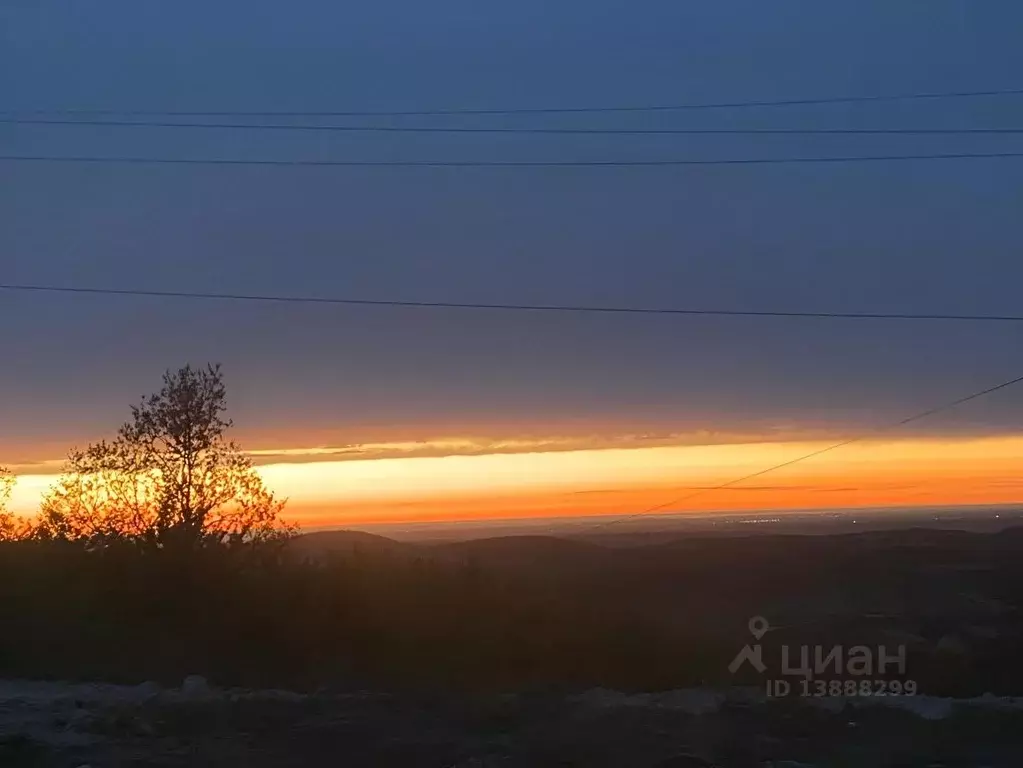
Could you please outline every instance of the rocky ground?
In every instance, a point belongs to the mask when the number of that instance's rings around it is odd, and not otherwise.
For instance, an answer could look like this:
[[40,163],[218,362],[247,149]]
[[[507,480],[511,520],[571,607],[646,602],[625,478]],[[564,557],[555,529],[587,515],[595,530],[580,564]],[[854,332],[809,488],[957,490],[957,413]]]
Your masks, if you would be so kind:
[[212,690],[198,677],[173,690],[149,684],[134,687],[13,682],[0,682],[0,764],[6,768],[102,766],[311,766],[326,765],[441,768],[615,766],[627,768],[721,766],[838,766],[880,768],[887,766],[1018,766],[1023,764],[1023,700],[990,697],[962,700],[911,697],[880,699],[796,699],[767,701],[752,691],[689,690],[635,695],[597,689],[576,695],[548,693],[499,696],[427,696],[362,693],[302,695],[276,691]]

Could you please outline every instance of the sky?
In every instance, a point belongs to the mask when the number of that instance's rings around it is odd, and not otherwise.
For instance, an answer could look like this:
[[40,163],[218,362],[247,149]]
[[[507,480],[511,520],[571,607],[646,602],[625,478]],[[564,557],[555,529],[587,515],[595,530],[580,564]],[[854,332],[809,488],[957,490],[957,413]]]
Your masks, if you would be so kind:
[[[586,315],[201,302],[176,299],[1,293],[0,300],[0,461],[23,474],[17,497],[26,509],[68,448],[110,435],[141,393],[155,390],[164,368],[217,360],[224,365],[237,436],[304,517],[325,522],[407,515],[434,517],[628,511],[681,487],[760,467],[826,441],[853,436],[1023,373],[1020,325],[1006,324]],[[1007,159],[855,164],[649,168],[288,168],[0,163],[0,271],[3,283],[465,302],[550,303],[820,311],[1020,314],[1023,160]],[[782,99],[1021,88],[1023,7],[1014,2],[708,3],[385,1],[370,4],[235,2],[191,4],[9,0],[0,7],[0,101],[7,110],[385,110],[562,107]],[[1018,136],[548,136],[302,133],[0,125],[0,154],[329,159],[588,160],[1023,151]],[[786,476],[799,487],[857,488],[820,493],[843,503],[1019,501],[1014,439],[1023,434],[1023,392],[1008,390],[884,437],[869,468],[850,449]],[[585,127],[1023,127],[1023,96],[633,114],[460,117],[458,125]],[[792,490],[707,493],[697,506],[805,506],[812,499]],[[364,124],[451,125],[453,118],[359,118]]]

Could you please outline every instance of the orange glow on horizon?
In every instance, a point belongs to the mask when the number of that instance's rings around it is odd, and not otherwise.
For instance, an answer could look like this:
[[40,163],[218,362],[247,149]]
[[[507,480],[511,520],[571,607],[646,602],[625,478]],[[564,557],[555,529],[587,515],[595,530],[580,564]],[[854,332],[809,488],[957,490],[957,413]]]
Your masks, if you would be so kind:
[[[268,486],[289,500],[288,517],[307,526],[629,514],[693,494],[681,504],[665,506],[664,513],[933,505],[1001,504],[1023,501],[1023,437],[905,439],[859,442],[723,489],[703,490],[796,458],[828,445],[824,442],[748,442],[727,444],[542,450],[555,442],[537,440],[535,445],[511,446],[532,450],[462,455],[332,459],[324,449],[294,449],[258,452],[275,458],[299,456],[303,461],[270,463],[259,467]],[[30,515],[55,477],[51,474],[21,474],[11,503],[15,511]]]

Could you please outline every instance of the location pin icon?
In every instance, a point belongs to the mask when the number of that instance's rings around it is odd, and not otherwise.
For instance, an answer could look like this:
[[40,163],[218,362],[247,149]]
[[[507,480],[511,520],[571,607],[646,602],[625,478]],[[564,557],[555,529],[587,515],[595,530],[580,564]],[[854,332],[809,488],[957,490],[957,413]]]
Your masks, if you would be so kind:
[[763,616],[755,616],[749,620],[748,626],[749,630],[756,640],[760,640],[770,628],[769,622]]

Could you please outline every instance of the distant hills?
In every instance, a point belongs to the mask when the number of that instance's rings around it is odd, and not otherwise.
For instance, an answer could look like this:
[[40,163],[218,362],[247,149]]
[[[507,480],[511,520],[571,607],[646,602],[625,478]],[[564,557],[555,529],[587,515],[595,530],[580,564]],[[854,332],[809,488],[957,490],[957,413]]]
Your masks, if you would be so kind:
[[322,559],[339,556],[433,559],[448,562],[475,562],[505,568],[545,566],[557,563],[567,566],[579,566],[606,557],[609,549],[599,545],[554,536],[526,535],[501,536],[446,543],[406,543],[376,534],[353,530],[332,530],[302,534],[290,543],[293,553],[305,559]]
[[307,559],[347,556],[432,559],[453,562],[474,562],[500,567],[525,568],[557,564],[574,567],[591,566],[597,563],[651,561],[684,557],[701,559],[719,556],[741,559],[745,555],[765,553],[782,558],[804,552],[819,555],[841,551],[865,552],[893,547],[970,549],[979,546],[986,550],[1015,549],[1023,545],[1023,525],[989,533],[925,527],[838,533],[828,536],[788,533],[779,534],[753,533],[746,535],[679,535],[666,540],[661,536],[651,536],[648,544],[637,540],[634,534],[623,535],[621,543],[608,536],[597,543],[572,538],[544,535],[506,535],[451,542],[402,542],[382,535],[348,529],[311,532],[299,535],[289,545],[293,553]]
[[288,544],[292,552],[302,558],[315,560],[340,555],[391,556],[412,556],[418,548],[416,545],[403,543],[387,537],[356,530],[330,530],[301,534]]

